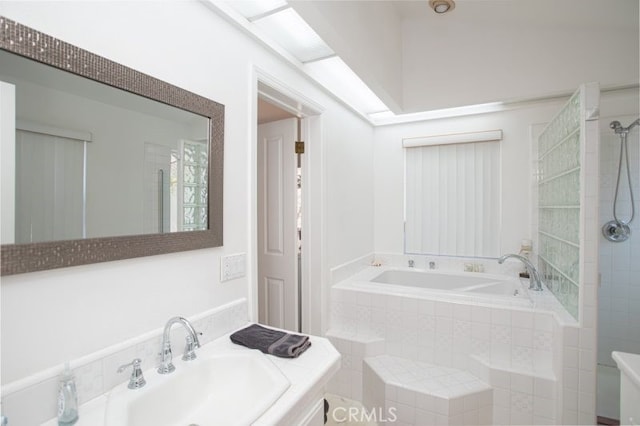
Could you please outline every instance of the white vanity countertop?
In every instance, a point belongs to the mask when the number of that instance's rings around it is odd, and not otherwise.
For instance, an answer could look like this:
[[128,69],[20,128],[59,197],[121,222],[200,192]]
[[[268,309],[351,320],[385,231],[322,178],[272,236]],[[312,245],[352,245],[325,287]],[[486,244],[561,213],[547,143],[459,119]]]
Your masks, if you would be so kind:
[[627,353],[615,351],[612,354],[613,359],[615,360],[619,369],[628,376],[631,381],[640,389],[640,354]]
[[[293,412],[300,408],[298,404],[306,403],[306,399],[320,393],[329,380],[340,367],[340,355],[330,342],[325,338],[310,336],[312,344],[302,355],[294,359],[280,358],[269,355],[264,355],[277,366],[290,382],[290,386],[280,398],[253,424],[256,426],[279,425]],[[75,426],[103,426],[108,394],[104,394],[99,397],[87,402],[79,407],[79,420]],[[205,345],[197,351],[199,357],[204,358],[208,355],[248,351],[249,349],[231,342],[227,334]],[[57,419],[52,419],[42,424],[42,426],[57,426]],[[144,375],[157,374],[154,370],[146,370]],[[145,392],[143,387],[142,389],[131,392]],[[176,361],[176,370],[181,366]]]

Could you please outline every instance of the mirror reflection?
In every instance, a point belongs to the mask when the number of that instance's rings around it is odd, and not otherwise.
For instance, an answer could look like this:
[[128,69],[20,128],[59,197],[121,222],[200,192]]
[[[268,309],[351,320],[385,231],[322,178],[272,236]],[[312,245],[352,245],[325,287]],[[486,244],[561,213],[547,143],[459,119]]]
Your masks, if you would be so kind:
[[14,105],[16,140],[2,139],[3,156],[6,151],[15,155],[15,169],[12,174],[3,171],[2,179],[13,179],[16,190],[14,216],[2,214],[2,221],[13,220],[13,224],[3,223],[3,229],[15,229],[14,235],[2,232],[2,245],[87,238],[145,234],[208,229],[208,118],[189,112],[35,62],[0,50],[0,81],[15,85],[15,97],[2,91],[3,105]]

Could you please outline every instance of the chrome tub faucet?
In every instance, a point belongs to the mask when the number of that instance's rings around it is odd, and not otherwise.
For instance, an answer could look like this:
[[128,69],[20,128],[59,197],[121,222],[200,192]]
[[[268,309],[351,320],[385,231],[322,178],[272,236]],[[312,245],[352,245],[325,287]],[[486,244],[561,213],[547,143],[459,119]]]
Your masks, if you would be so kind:
[[182,325],[187,330],[188,334],[186,338],[186,345],[182,359],[186,361],[195,359],[196,357],[195,349],[200,347],[200,343],[198,337],[200,333],[196,332],[190,322],[186,319],[182,317],[173,317],[166,323],[163,334],[161,358],[161,363],[157,370],[159,374],[167,374],[172,372],[176,369],[172,362],[172,354],[170,338],[170,331],[172,326],[177,323]]
[[501,264],[508,258],[514,258],[520,261],[524,264],[528,271],[530,275],[530,284],[529,289],[536,291],[543,291],[542,282],[539,273],[533,264],[527,258],[520,255],[514,254],[505,254],[498,259],[498,263]]

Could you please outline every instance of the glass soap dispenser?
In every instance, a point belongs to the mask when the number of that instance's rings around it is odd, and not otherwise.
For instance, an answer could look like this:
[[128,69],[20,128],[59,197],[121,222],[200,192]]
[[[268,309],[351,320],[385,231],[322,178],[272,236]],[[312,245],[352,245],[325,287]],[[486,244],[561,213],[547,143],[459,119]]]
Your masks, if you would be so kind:
[[69,426],[75,424],[78,419],[78,404],[76,386],[74,377],[70,370],[68,361],[65,364],[65,369],[60,378],[58,397],[58,426]]

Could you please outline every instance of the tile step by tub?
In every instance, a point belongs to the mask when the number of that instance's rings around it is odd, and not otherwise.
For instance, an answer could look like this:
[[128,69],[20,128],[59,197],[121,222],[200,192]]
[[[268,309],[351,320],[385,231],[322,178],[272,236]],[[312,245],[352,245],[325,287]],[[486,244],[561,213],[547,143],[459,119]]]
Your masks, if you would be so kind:
[[385,347],[385,343],[384,339],[372,335],[356,334],[330,330],[325,335],[342,355],[341,367],[339,372],[330,380],[327,386],[327,391],[334,394],[359,401],[362,401],[362,376],[363,360],[368,357],[372,357],[384,354]]
[[488,425],[492,423],[493,390],[489,385],[468,372],[463,370],[435,365],[387,355],[374,356],[364,359],[363,378],[363,403],[367,409],[384,413],[388,418],[396,417],[394,425],[398,426],[413,425]]

